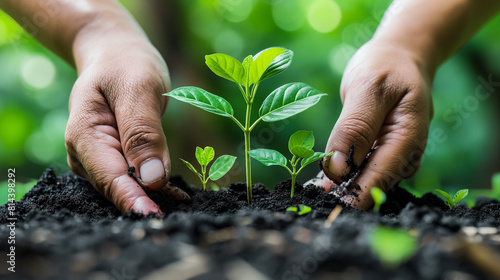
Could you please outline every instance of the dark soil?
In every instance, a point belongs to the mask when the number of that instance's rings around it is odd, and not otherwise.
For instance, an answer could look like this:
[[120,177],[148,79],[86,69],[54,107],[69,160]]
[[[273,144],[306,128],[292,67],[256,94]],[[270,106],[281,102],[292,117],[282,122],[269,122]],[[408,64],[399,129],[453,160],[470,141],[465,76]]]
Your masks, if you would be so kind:
[[[41,177],[37,185],[16,204],[16,273],[7,271],[6,255],[10,245],[5,242],[9,234],[7,205],[0,206],[0,278],[5,279],[145,279],[302,279],[497,279],[500,254],[500,202],[487,198],[478,198],[475,207],[469,209],[462,205],[452,210],[448,209],[441,199],[430,193],[418,199],[398,186],[388,194],[388,202],[382,206],[380,214],[369,211],[360,211],[347,207],[331,194],[326,194],[316,187],[297,184],[294,197],[290,199],[290,180],[279,183],[272,192],[259,183],[254,186],[252,206],[247,205],[245,183],[232,184],[227,190],[201,192],[175,177],[171,179],[172,183],[188,193],[192,199],[187,201],[176,201],[164,193],[147,191],[149,196],[159,204],[163,212],[161,216],[150,215],[146,217],[132,212],[122,214],[109,202],[98,194],[87,181],[71,173],[56,176],[50,168]],[[397,267],[384,266],[371,250],[367,240],[374,229],[379,225],[410,230],[418,239],[419,246],[415,255]],[[313,210],[308,214],[300,216],[284,209],[300,204],[311,206]],[[343,210],[328,228],[325,221],[336,205],[343,205]]]

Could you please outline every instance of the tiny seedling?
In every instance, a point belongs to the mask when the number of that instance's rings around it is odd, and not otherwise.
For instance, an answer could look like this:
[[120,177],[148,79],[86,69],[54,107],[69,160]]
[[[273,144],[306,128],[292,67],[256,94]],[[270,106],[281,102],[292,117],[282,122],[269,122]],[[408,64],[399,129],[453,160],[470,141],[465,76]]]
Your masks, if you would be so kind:
[[401,264],[413,256],[418,248],[416,238],[412,236],[409,232],[397,229],[379,226],[368,236],[368,243],[372,252],[376,254],[381,262],[386,268],[391,269],[397,268]]
[[302,205],[299,205],[299,208],[292,206],[293,207],[289,207],[285,210],[288,211],[295,212],[299,215],[303,215],[308,213],[311,212],[312,208],[310,206],[304,205],[300,204]]
[[241,93],[246,105],[245,120],[241,122],[235,117],[233,107],[228,101],[221,97],[196,87],[182,87],[164,94],[165,95],[187,103],[214,114],[230,118],[243,131],[245,144],[245,156],[247,195],[248,204],[252,201],[251,165],[249,153],[250,147],[250,133],[260,121],[273,122],[285,119],[297,114],[316,104],[324,94],[304,83],[291,83],[281,86],[272,92],[266,97],[259,110],[259,116],[255,121],[251,122],[251,109],[259,86],[261,82],[284,71],[292,63],[293,51],[279,47],[273,47],[264,50],[253,56],[249,55],[241,62],[226,54],[212,54],[205,57],[207,66],[217,75],[235,83]]
[[[332,153],[327,153],[315,152],[312,150],[315,140],[312,131],[305,131],[301,130],[296,132],[290,137],[288,145],[289,150],[293,157],[289,161],[292,168],[291,170],[287,165],[287,160],[284,155],[277,151],[269,149],[256,149],[248,152],[250,156],[267,166],[277,165],[286,168],[292,176],[291,189],[291,196],[293,199],[296,175],[307,165],[324,157],[332,155]],[[300,159],[300,167],[297,171],[297,166]]]
[[376,187],[372,187],[370,190],[371,195],[374,201],[374,211],[378,213],[380,209],[380,206],[385,203],[387,197],[386,196],[386,195],[380,188]]
[[236,159],[236,157],[229,155],[223,155],[216,159],[210,168],[207,177],[207,167],[210,162],[214,159],[215,153],[212,147],[207,146],[203,149],[199,147],[196,148],[195,156],[197,160],[201,167],[201,173],[198,172],[191,163],[183,159],[181,159],[187,166],[188,168],[198,176],[202,184],[204,191],[206,188],[206,184],[209,179],[214,181],[219,179],[225,175],[229,171],[233,165]]
[[451,209],[457,206],[460,201],[467,196],[469,191],[468,189],[464,189],[457,191],[453,197],[452,197],[447,193],[441,190],[437,189],[435,189],[438,193],[446,199],[445,202],[446,205]]

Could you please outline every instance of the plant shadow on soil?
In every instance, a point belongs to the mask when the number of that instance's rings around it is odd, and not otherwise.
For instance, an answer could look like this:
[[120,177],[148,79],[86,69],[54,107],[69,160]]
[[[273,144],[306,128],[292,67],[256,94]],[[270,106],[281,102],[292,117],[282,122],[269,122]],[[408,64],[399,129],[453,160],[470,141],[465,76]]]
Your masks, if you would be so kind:
[[[164,214],[144,216],[132,212],[122,213],[92,188],[88,181],[72,173],[57,176],[52,169],[46,169],[35,187],[16,203],[16,279],[269,279],[495,279],[495,273],[470,251],[483,254],[487,249],[493,259],[499,257],[500,241],[497,229],[500,225],[500,203],[491,198],[477,198],[475,207],[469,209],[462,205],[454,209],[448,209],[440,198],[429,192],[418,199],[402,188],[396,187],[388,193],[387,201],[378,213],[353,209],[342,204],[339,199],[315,186],[304,187],[298,182],[294,197],[290,199],[290,179],[279,183],[271,193],[262,183],[253,186],[253,204],[246,204],[246,183],[233,184],[225,191],[201,191],[186,184],[180,177],[172,177],[171,182],[192,196],[190,200],[178,201],[161,192],[146,191],[159,206]],[[368,235],[379,225],[412,230],[418,236],[419,248],[413,256],[398,267],[390,269],[382,265],[367,243]],[[300,216],[284,209],[300,204],[311,206],[313,210],[306,215]],[[330,227],[325,226],[325,220],[336,205],[343,205],[343,210]],[[9,248],[4,241],[10,233],[8,227],[0,227],[0,251],[5,252]],[[8,209],[5,205],[0,207],[0,222],[7,225]],[[7,272],[6,261],[1,259],[1,274]],[[471,227],[480,229],[471,235]],[[488,234],[480,231],[486,228],[490,229]]]

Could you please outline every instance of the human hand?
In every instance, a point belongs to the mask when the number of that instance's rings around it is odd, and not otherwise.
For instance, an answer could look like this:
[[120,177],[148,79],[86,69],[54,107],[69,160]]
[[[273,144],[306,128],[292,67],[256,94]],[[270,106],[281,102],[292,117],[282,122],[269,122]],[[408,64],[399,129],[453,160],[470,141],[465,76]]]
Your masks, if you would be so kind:
[[[81,61],[77,61],[79,76],[72,90],[69,104],[70,114],[66,132],[66,142],[69,166],[76,173],[88,179],[97,190],[124,212],[131,210],[145,214],[159,212],[159,208],[146,194],[139,184],[154,190],[165,190],[178,199],[190,197],[180,190],[167,184],[170,173],[170,160],[166,141],[161,124],[161,118],[167,106],[167,99],[161,95],[168,91],[170,86],[167,66],[156,50],[144,39],[128,44],[116,44],[112,42],[103,42],[102,47],[95,49],[92,56],[87,56]],[[138,183],[126,173],[130,165],[136,167],[134,175],[138,178]]]
[[368,153],[373,150],[360,174],[354,180],[362,189],[343,195],[343,201],[358,209],[368,209],[373,203],[369,189],[375,186],[387,191],[399,181],[414,174],[419,165],[426,143],[432,111],[432,102],[430,92],[433,70],[426,67],[418,57],[408,50],[391,46],[390,43],[372,40],[359,49],[350,61],[343,76],[340,94],[344,106],[340,116],[332,131],[325,152],[335,151],[331,157],[323,161],[323,169],[326,176],[319,175],[320,180],[314,183],[324,187],[325,191],[338,190],[333,181],[338,183],[348,180],[353,175],[346,161],[349,154],[351,143],[355,143],[353,159],[356,166],[361,165]]

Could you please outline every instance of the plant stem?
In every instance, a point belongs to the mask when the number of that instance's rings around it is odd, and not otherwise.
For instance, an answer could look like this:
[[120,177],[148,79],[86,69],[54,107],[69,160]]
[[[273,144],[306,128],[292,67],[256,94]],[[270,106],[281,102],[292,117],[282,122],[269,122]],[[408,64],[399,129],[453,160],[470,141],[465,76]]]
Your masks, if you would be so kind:
[[244,131],[245,145],[245,158],[246,172],[247,194],[247,199],[249,204],[253,203],[252,202],[252,188],[251,171],[251,167],[250,154],[248,153],[250,149],[250,133],[251,131],[250,126],[250,122],[251,108],[252,104],[250,101],[248,104],[247,102],[246,114],[245,127]]
[[297,171],[296,173],[296,166],[298,159],[298,157],[296,161],[296,157],[295,154],[290,162],[292,166],[292,170],[293,170],[291,173],[292,177],[291,188],[291,197],[292,199],[294,194],[295,180],[298,173]]

